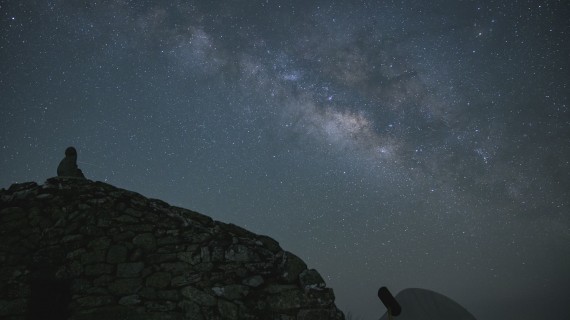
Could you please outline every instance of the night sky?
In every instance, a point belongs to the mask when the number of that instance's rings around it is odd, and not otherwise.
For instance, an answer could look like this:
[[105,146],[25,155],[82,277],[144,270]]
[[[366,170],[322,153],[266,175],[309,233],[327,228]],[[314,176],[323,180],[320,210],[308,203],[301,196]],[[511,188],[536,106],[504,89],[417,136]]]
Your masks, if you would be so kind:
[[271,236],[318,271],[335,291],[339,308],[361,320],[378,319],[386,310],[376,296],[379,286],[387,286],[394,294],[409,286],[430,289],[452,297],[480,319],[570,319],[570,6],[567,1],[422,1],[131,1],[1,0],[0,5],[0,187],[27,181],[42,182],[53,176],[67,146],[77,147],[80,167],[88,178],[105,182]]

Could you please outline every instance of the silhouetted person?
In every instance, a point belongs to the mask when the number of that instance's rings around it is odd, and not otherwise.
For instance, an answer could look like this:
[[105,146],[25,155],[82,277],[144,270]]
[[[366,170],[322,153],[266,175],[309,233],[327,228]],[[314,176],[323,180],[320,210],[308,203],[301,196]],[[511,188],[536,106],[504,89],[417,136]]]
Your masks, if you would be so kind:
[[65,151],[65,157],[60,163],[57,169],[58,176],[65,177],[73,177],[86,178],[82,172],[77,165],[77,150],[73,147],[68,147]]

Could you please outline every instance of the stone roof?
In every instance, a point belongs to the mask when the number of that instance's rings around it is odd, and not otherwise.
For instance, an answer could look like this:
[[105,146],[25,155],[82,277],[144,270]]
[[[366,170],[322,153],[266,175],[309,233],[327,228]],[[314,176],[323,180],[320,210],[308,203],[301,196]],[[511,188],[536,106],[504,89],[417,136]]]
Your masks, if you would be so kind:
[[71,319],[80,320],[103,319],[260,319],[290,320],[345,319],[334,303],[334,295],[317,271],[308,268],[300,258],[282,249],[277,242],[269,237],[255,234],[237,226],[216,221],[207,216],[100,182],[70,178],[50,178],[42,186],[32,182],[16,184],[0,192],[0,319]]

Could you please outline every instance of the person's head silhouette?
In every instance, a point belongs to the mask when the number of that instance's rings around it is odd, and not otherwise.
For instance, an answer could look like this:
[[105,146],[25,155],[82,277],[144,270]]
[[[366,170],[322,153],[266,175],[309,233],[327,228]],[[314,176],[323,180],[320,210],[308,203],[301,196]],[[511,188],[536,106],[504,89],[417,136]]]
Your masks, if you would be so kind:
[[77,151],[74,147],[70,146],[65,151],[65,157],[60,163],[57,169],[58,176],[67,177],[71,177],[86,178],[82,172],[77,165]]
[[65,150],[65,155],[66,157],[77,156],[77,152],[75,148],[71,146],[69,147]]

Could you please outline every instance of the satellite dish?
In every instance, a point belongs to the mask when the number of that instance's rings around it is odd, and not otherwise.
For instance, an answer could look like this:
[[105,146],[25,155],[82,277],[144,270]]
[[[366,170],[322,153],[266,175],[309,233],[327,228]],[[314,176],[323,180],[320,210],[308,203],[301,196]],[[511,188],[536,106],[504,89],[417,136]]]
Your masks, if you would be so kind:
[[[475,320],[477,319],[463,307],[453,300],[439,293],[430,290],[417,288],[409,288],[403,290],[396,295],[395,298],[401,307],[401,312],[398,317],[398,320],[431,320],[435,319],[440,320]],[[390,319],[389,311],[379,320],[386,320]]]

